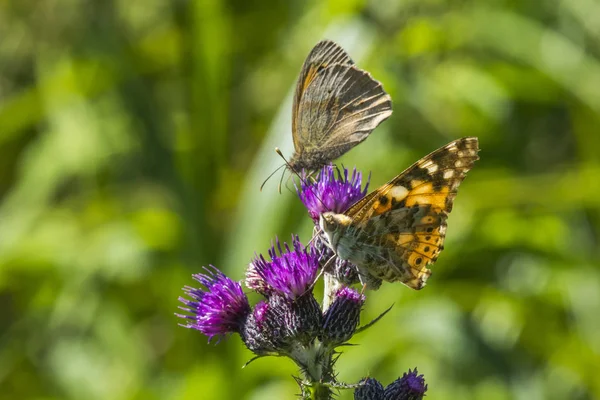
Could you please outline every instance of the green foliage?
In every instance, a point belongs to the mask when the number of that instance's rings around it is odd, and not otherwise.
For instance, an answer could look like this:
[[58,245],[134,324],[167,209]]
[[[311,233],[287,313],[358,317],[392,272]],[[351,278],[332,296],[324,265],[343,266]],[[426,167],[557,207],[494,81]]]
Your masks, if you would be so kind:
[[591,0],[549,1],[312,1],[308,2],[60,0],[44,2],[0,1],[0,325],[0,399],[288,399],[298,393],[290,361],[264,357],[241,369],[252,356],[235,336],[215,346],[198,333],[178,327],[174,316],[183,285],[192,285],[191,274],[210,262],[238,280],[255,251],[264,252],[276,234],[287,240],[293,231],[308,239],[312,227],[289,182],[279,196],[276,177],[259,193],[260,184],[281,162],[272,149],[277,146],[291,156],[291,92],[304,57],[316,42],[325,37],[341,43],[359,64],[381,81],[394,100],[394,114],[365,142],[339,161],[371,173],[374,187],[388,180],[418,158],[460,136],[479,136],[482,157],[461,187],[449,224],[447,244],[425,289],[417,293],[397,283],[368,294],[365,324],[394,303],[392,310],[372,328],[359,335],[359,346],[346,348],[338,363],[339,379],[352,384],[368,374],[387,384],[415,365],[426,376],[431,399],[600,399],[600,318],[600,156],[600,32],[597,25],[598,5]]

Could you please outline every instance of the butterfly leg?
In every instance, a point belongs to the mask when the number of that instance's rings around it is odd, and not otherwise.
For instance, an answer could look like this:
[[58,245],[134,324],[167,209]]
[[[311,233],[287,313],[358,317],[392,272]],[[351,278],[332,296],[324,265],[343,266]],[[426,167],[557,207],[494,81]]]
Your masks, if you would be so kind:
[[323,266],[321,271],[320,276],[323,272],[327,272],[329,273],[334,272],[330,270],[332,266],[335,262],[335,260],[337,256],[334,253]]
[[382,283],[381,279],[373,275],[366,269],[358,267],[358,274],[359,282],[363,285],[363,290],[367,289],[372,290],[378,290]]

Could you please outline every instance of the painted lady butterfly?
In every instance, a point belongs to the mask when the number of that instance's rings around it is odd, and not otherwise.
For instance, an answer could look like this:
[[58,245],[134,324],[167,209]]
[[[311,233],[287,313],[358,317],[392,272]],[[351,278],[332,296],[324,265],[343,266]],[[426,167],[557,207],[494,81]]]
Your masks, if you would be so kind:
[[421,289],[432,272],[426,267],[435,262],[443,247],[446,231],[446,219],[452,208],[458,187],[478,157],[478,138],[468,137],[454,141],[424,157],[389,182],[357,202],[342,214],[328,212],[321,215],[319,223],[328,244],[339,258],[350,261],[358,267],[362,283],[368,282],[369,275],[391,282],[399,281],[414,289]]

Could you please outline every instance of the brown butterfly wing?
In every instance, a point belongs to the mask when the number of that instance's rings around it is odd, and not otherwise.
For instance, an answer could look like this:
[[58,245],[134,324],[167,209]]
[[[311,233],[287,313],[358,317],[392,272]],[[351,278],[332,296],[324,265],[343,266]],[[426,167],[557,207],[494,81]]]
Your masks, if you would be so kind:
[[354,65],[353,61],[343,48],[334,42],[329,40],[325,40],[318,43],[311,51],[304,62],[297,83],[294,98],[292,117],[292,128],[294,145],[297,152],[303,148],[303,143],[300,137],[295,133],[298,132],[297,125],[297,121],[298,109],[303,95],[310,84],[321,70],[333,64]]
[[452,208],[458,187],[478,157],[478,140],[472,136],[454,141],[421,159],[395,178],[351,207],[345,214],[352,218],[353,226],[357,240],[373,249],[365,256],[365,263],[359,267],[371,274],[387,281],[400,281],[416,290],[422,288],[431,273],[427,266],[435,262],[443,247],[446,229],[446,219]]
[[300,144],[290,163],[295,170],[304,169],[315,170],[339,157],[367,138],[374,129],[392,114],[391,98],[383,89],[380,83],[372,78],[368,72],[346,65],[335,64],[320,71],[311,82],[301,98],[297,116],[295,138]]
[[391,99],[383,89],[380,83],[376,81],[366,72],[354,67],[354,63],[347,53],[338,45],[331,41],[322,41],[317,44],[309,54],[301,70],[295,92],[292,119],[292,130],[295,152],[289,164],[293,170],[315,170],[337,158],[365,139],[376,126],[391,115]]

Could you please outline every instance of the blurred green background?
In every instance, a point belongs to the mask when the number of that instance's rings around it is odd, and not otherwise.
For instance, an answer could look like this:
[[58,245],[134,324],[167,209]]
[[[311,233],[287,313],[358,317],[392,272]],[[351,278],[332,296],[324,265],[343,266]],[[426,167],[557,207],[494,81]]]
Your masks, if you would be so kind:
[[387,384],[415,365],[426,375],[430,399],[600,399],[600,339],[600,1],[476,0],[252,1],[0,0],[0,399],[291,399],[299,392],[291,376],[298,374],[291,360],[267,357],[241,368],[252,356],[236,335],[214,346],[197,332],[177,327],[177,298],[203,265],[213,264],[239,280],[254,252],[265,252],[276,234],[286,239],[295,231],[307,242],[312,224],[292,190],[277,194],[278,175],[259,193],[260,183],[281,163],[274,146],[291,156],[291,94],[302,63],[312,46],[325,37],[340,42],[357,62],[383,84],[394,100],[394,114],[366,141],[338,162],[372,173],[372,188],[388,180],[420,157],[460,136],[479,136],[482,157],[463,184],[450,220],[446,245],[427,287],[418,293],[396,283],[368,295],[364,323],[393,303],[393,310],[373,328],[356,336],[338,362],[339,380],[352,383],[369,374]]

